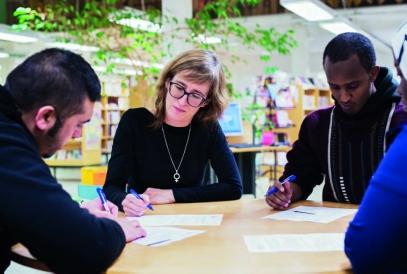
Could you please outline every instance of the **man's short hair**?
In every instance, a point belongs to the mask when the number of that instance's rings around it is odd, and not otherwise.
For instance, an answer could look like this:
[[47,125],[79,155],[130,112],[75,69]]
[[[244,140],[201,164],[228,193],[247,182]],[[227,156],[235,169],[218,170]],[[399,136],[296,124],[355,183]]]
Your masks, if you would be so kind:
[[23,63],[18,66],[7,76],[5,86],[14,99],[17,106],[22,112],[29,112],[39,108],[45,105],[51,105],[55,107],[61,119],[66,118],[83,111],[83,102],[87,97],[93,102],[100,100],[101,87],[100,82],[96,74],[87,61],[80,56],[72,52],[66,50],[54,48],[50,48],[37,53],[27,58]]
[[339,61],[344,61],[348,59],[355,54],[357,55],[359,59],[361,64],[368,73],[376,64],[376,56],[374,48],[372,42],[368,38],[363,35],[359,33],[351,32],[347,32],[338,35],[329,42],[325,48],[323,55],[323,65],[325,62],[327,56],[330,62],[335,63]]

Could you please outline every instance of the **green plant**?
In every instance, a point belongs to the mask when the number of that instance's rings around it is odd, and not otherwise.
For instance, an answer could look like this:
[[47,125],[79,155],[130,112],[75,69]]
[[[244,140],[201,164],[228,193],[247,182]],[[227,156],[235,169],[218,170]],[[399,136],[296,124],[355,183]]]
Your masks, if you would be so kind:
[[[152,9],[147,10],[142,13],[136,13],[130,9],[118,9],[118,0],[109,0],[101,1],[95,0],[85,1],[84,5],[80,7],[69,4],[66,0],[60,0],[36,9],[25,7],[18,7],[14,13],[18,20],[18,24],[13,27],[22,31],[27,29],[55,33],[56,38],[60,41],[96,46],[98,50],[95,55],[98,64],[105,64],[107,72],[112,72],[117,65],[110,60],[119,59],[126,59],[137,69],[138,75],[143,77],[152,82],[160,70],[159,66],[153,65],[160,62],[172,50],[162,45],[163,34],[152,30],[141,30],[117,23],[121,20],[133,18],[147,20],[159,26],[166,24],[174,27],[167,32],[171,33],[171,38],[179,39],[195,47],[209,49],[215,51],[222,49],[227,51],[230,47],[230,40],[234,39],[249,49],[254,49],[257,45],[266,53],[260,59],[266,62],[270,61],[272,53],[287,54],[296,44],[292,30],[281,33],[274,28],[265,29],[257,25],[254,29],[250,30],[237,21],[242,16],[238,5],[256,5],[262,0],[213,0],[208,3],[193,17],[181,22],[175,17],[162,16],[160,11]],[[220,38],[219,43],[209,43],[205,38],[214,36]],[[231,56],[233,62],[240,60],[238,55]],[[231,84],[229,88],[231,93],[236,92]]]
[[[208,3],[192,18],[181,21],[175,17],[163,16],[159,10],[149,9],[140,13],[132,9],[124,8],[118,8],[118,0],[86,0],[82,7],[69,4],[66,0],[59,0],[35,9],[24,7],[18,7],[14,13],[19,22],[13,27],[18,30],[31,30],[52,33],[57,41],[68,42],[97,47],[94,60],[95,65],[105,66],[107,73],[118,72],[120,65],[113,60],[126,60],[127,65],[132,65],[137,77],[143,77],[148,83],[153,84],[160,70],[158,65],[165,56],[171,55],[171,46],[167,47],[163,45],[163,33],[152,29],[142,30],[123,24],[117,24],[123,20],[136,19],[149,21],[156,26],[168,26],[166,35],[171,39],[181,41],[190,45],[195,48],[202,48],[217,51],[221,50],[231,52],[231,41],[235,41],[250,50],[260,49],[264,52],[259,61],[267,63],[271,61],[271,56],[274,52],[284,55],[289,53],[297,44],[294,38],[294,31],[290,30],[281,33],[274,28],[263,28],[257,25],[251,30],[238,21],[242,17],[239,6],[255,6],[262,0],[213,0]],[[256,138],[260,138],[264,128],[272,129],[274,125],[269,117],[270,109],[260,105],[253,101],[252,94],[236,91],[230,81],[227,86],[230,95],[234,100],[250,102],[243,110],[243,119],[252,123]],[[272,66],[266,66],[264,74],[273,74],[277,69]],[[232,62],[245,62],[237,55],[230,56]],[[215,37],[219,39],[217,43],[209,43],[206,37]],[[226,67],[226,75],[230,80],[231,71]]]

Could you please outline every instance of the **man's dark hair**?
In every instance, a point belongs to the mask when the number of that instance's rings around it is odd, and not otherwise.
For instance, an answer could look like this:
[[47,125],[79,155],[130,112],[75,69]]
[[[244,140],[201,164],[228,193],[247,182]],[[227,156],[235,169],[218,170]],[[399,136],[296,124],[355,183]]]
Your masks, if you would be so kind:
[[5,86],[10,93],[19,109],[23,112],[28,112],[45,105],[51,105],[55,107],[58,114],[62,120],[73,115],[83,111],[83,103],[87,96],[92,102],[100,101],[101,84],[96,74],[87,61],[80,56],[72,52],[66,50],[54,48],[50,48],[37,53],[31,56],[18,66],[7,76]]
[[323,65],[325,62],[327,56],[330,62],[335,63],[339,61],[344,61],[348,59],[353,55],[356,54],[359,59],[361,64],[368,73],[376,64],[376,57],[374,48],[371,41],[366,37],[359,33],[351,32],[347,32],[338,35],[329,42],[325,48],[323,55]]

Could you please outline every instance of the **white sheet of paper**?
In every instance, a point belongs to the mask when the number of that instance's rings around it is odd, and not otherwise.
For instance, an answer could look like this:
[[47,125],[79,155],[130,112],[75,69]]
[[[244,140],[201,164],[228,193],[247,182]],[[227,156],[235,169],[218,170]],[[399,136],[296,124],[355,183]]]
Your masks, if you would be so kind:
[[263,217],[263,219],[285,220],[294,221],[306,221],[322,223],[328,223],[345,216],[350,215],[356,213],[357,209],[349,209],[335,208],[321,207],[300,206],[293,208]]
[[249,252],[259,253],[274,252],[315,252],[338,251],[344,251],[344,233],[316,233],[314,234],[286,234],[264,235],[245,235],[244,240]]
[[221,223],[223,218],[223,214],[203,215],[195,215],[190,214],[186,215],[147,215],[139,217],[128,217],[128,219],[133,220],[137,220],[141,226],[219,226]]
[[186,238],[191,237],[202,233],[206,231],[200,230],[193,230],[177,228],[169,227],[143,227],[146,231],[146,237],[140,238],[134,241],[133,242],[141,245],[155,247],[167,245],[173,242],[182,240]]

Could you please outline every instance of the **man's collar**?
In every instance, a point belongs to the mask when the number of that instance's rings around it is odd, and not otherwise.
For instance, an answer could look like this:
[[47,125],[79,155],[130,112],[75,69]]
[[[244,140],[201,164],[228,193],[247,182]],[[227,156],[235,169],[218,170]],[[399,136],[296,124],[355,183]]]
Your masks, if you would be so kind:
[[23,115],[21,113],[18,109],[15,103],[13,98],[6,88],[0,85],[0,113],[2,113],[6,116],[15,121],[21,124],[23,123],[21,116]]

